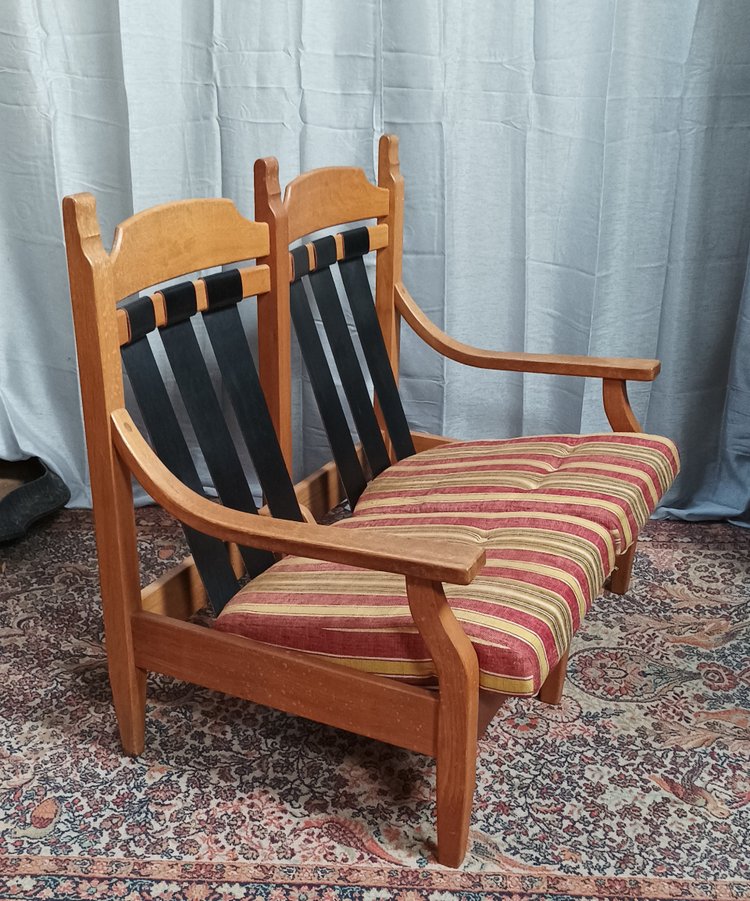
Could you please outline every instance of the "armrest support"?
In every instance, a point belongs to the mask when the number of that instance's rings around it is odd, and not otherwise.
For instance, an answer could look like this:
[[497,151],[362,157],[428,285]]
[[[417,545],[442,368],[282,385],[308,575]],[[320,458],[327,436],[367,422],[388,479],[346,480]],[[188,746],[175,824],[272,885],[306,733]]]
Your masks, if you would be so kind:
[[119,455],[139,482],[160,505],[185,524],[222,540],[287,554],[296,554],[312,558],[433,581],[468,585],[485,563],[485,555],[482,550],[447,541],[408,539],[366,530],[354,531],[253,515],[223,507],[190,490],[164,466],[140,433],[125,409],[118,409],[111,414],[114,444]]
[[486,369],[543,373],[573,376],[595,377],[613,380],[651,381],[658,375],[661,363],[656,359],[602,358],[583,356],[500,352],[477,348],[454,339],[441,330],[425,315],[402,283],[398,282],[395,286],[396,307],[411,328],[431,347],[448,358],[467,365]]

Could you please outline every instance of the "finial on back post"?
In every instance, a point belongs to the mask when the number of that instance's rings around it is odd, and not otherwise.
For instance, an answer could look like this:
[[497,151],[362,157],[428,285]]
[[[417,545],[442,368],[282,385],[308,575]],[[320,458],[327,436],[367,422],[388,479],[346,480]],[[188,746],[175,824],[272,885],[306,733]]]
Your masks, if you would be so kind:
[[399,157],[398,150],[399,141],[397,136],[392,134],[383,134],[379,141],[378,182],[379,186],[385,186],[398,182],[401,178]]
[[256,159],[254,166],[254,186],[256,198],[260,197],[264,199],[280,198],[281,194],[279,175],[279,166],[278,161],[274,156]]

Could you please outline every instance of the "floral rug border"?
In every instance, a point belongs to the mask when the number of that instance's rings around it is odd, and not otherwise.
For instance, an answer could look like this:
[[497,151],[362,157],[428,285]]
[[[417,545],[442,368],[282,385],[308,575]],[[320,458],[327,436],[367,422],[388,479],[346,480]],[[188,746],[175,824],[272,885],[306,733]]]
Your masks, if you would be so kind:
[[671,899],[731,901],[750,898],[750,882],[723,880],[713,882],[651,877],[619,877],[585,876],[527,871],[515,872],[466,872],[437,869],[416,869],[408,867],[353,865],[344,866],[296,865],[281,863],[214,863],[182,861],[68,857],[2,856],[0,862],[0,898],[34,897],[45,882],[50,890],[49,878],[68,882],[63,897],[77,897],[70,892],[93,884],[108,894],[85,892],[90,897],[109,897],[117,882],[120,886],[119,897],[128,891],[127,883],[134,881],[159,884],[164,889],[182,884],[211,885],[213,897],[223,897],[213,892],[246,886],[332,888],[340,887],[396,890],[386,897],[399,898],[404,891],[431,892],[488,893],[521,897],[559,897],[607,899]]

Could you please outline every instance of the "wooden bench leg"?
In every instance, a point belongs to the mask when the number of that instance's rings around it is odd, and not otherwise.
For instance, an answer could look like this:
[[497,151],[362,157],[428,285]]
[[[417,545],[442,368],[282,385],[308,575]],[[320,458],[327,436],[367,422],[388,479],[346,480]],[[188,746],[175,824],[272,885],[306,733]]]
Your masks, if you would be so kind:
[[486,690],[480,688],[479,693],[477,739],[482,738],[500,707],[507,701],[509,696]]
[[459,867],[466,853],[476,776],[477,730],[476,691],[474,704],[466,704],[466,698],[460,699],[460,692],[451,692],[444,697],[441,690],[438,729],[437,777],[437,805],[438,861],[448,867]]
[[473,646],[447,604],[441,584],[410,577],[406,581],[408,598],[414,620],[427,645],[436,667],[439,687],[439,699],[436,748],[438,861],[448,867],[459,867],[466,853],[476,774],[479,690],[477,658]]
[[109,678],[122,746],[125,754],[129,756],[138,756],[143,752],[145,740],[146,692],[147,673],[134,665],[132,644],[116,647],[117,643],[108,637],[107,649]]
[[604,586],[614,593],[621,595],[628,591],[630,583],[633,563],[637,544],[637,539],[628,547],[626,551],[615,558],[615,568]]
[[557,705],[561,703],[568,662],[568,650],[562,656],[543,684],[537,696],[539,700],[546,704]]

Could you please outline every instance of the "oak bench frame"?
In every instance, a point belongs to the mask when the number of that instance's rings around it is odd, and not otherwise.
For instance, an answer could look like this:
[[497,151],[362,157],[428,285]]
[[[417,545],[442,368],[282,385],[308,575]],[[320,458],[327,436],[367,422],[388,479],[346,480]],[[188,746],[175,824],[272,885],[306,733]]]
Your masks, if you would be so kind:
[[[341,484],[332,462],[294,486],[307,521],[299,523],[248,514],[219,506],[186,488],[158,459],[126,411],[119,347],[127,341],[127,323],[115,308],[119,300],[176,276],[255,258],[257,264],[242,274],[246,294],[257,294],[260,378],[287,466],[292,461],[290,279],[289,244],[311,233],[343,223],[372,219],[376,252],[376,308],[394,373],[397,379],[401,317],[429,345],[452,360],[481,368],[602,378],[604,410],[615,431],[640,431],[627,397],[626,380],[650,381],[659,373],[659,361],[504,353],[478,349],[451,339],[423,314],[402,283],[403,184],[394,136],[380,140],[378,184],[373,186],[358,168],[317,169],[293,180],[281,198],[276,160],[258,160],[255,169],[256,223],[243,218],[229,200],[198,200],[167,204],[135,215],[117,227],[111,253],[103,246],[93,196],[84,193],[63,199],[63,212],[90,470],[110,682],[123,748],[131,756],[143,752],[147,673],[160,673],[435,757],[437,765],[438,861],[456,867],[465,856],[475,779],[477,741],[505,697],[479,691],[477,654],[447,603],[441,583],[469,584],[485,562],[483,551],[452,543],[398,538],[373,532],[330,529],[314,521],[342,500]],[[141,591],[131,480],[134,475],[154,500],[182,522],[234,546],[243,545],[403,575],[412,616],[434,662],[439,684],[437,691],[396,682],[308,656],[195,625],[187,619],[207,603],[205,592],[191,557]],[[538,694],[544,702],[559,704],[567,662],[565,654]],[[608,586],[620,594],[627,589],[635,544],[618,558]],[[412,432],[417,452],[447,442],[445,437]],[[238,552],[231,556],[238,575],[243,567]]]

